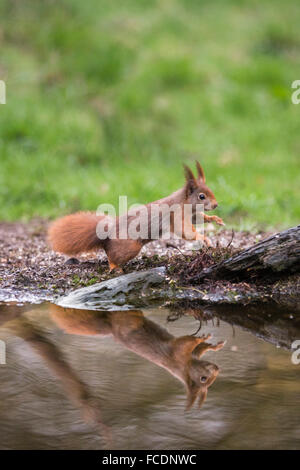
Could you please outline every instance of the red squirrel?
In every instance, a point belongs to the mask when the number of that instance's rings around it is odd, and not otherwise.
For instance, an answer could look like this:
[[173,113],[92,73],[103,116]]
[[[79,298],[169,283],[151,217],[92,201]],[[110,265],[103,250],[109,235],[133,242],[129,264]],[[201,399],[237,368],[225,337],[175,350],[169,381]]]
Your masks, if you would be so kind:
[[[95,251],[101,248],[105,250],[108,258],[110,270],[116,269],[122,271],[122,266],[137,255],[145,244],[154,240],[147,227],[147,233],[134,239],[129,235],[125,238],[120,235],[122,225],[126,220],[126,228],[131,222],[136,223],[139,213],[128,212],[113,219],[109,215],[89,212],[80,212],[60,218],[49,227],[48,239],[53,250],[62,253],[73,256],[84,252]],[[169,224],[167,232],[172,233],[186,240],[202,240],[206,245],[211,246],[210,240],[205,236],[197,232],[192,222],[193,218],[200,214],[203,218],[203,222],[215,222],[220,225],[224,225],[223,220],[217,216],[209,216],[200,211],[199,206],[206,211],[215,209],[218,205],[214,193],[206,186],[204,171],[197,160],[197,177],[195,177],[191,169],[184,164],[185,176],[185,183],[183,187],[165,198],[152,202],[143,206],[147,212],[147,218],[143,221],[151,225],[153,220],[157,222],[159,239],[167,233],[163,221],[163,208],[178,208],[169,214]],[[104,229],[110,227],[111,223],[114,227],[114,237],[99,238],[97,228],[99,223],[103,224]],[[188,216],[184,209],[188,204],[191,209]],[[180,223],[178,231],[178,222],[180,218]]]

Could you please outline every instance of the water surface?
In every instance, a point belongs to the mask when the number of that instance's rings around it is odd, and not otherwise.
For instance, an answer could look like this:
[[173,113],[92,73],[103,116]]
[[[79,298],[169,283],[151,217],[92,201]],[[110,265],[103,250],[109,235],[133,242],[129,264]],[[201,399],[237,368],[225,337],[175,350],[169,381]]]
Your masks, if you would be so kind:
[[[0,306],[0,339],[6,342],[6,364],[0,365],[0,449],[199,449],[300,448],[300,365],[295,365],[290,361],[292,352],[265,341],[251,332],[218,319],[204,323],[198,333],[199,321],[187,314],[171,322],[167,320],[170,312],[165,308],[125,312],[101,312],[63,309],[46,303],[42,305]],[[226,341],[225,346],[217,351],[207,351],[200,358],[202,343],[197,346],[194,332],[199,336],[213,334],[206,342],[214,345]],[[218,366],[219,372],[208,390],[207,398],[200,409],[199,381],[216,372]],[[194,392],[195,404],[186,412],[187,400]]]

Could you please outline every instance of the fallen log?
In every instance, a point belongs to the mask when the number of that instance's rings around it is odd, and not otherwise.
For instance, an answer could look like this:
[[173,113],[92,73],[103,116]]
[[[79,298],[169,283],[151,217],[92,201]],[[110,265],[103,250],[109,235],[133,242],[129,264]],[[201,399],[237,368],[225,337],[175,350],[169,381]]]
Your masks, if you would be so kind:
[[246,278],[254,274],[258,276],[272,274],[278,277],[287,274],[292,274],[300,271],[300,225],[295,227],[278,233],[258,243],[247,249],[236,254],[228,259],[204,269],[195,276],[190,279],[193,283],[203,280],[204,278],[227,279]]

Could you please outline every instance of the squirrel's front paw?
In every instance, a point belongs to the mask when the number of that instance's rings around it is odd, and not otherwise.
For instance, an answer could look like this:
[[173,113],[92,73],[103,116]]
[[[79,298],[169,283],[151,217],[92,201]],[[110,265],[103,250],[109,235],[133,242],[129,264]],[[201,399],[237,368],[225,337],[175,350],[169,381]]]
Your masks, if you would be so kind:
[[211,241],[208,237],[204,236],[203,240],[206,246],[208,247],[212,247],[213,245]]
[[204,342],[210,339],[211,339],[212,335],[210,334],[205,335],[205,334],[197,338],[200,340],[202,341],[200,342]]
[[217,216],[213,216],[212,215],[211,220],[215,222],[219,225],[225,226],[225,224],[222,219],[223,218],[221,218]]
[[221,341],[216,344],[218,345],[215,345],[216,349],[216,350],[220,350],[221,349],[225,346],[226,342],[226,339],[225,341]]

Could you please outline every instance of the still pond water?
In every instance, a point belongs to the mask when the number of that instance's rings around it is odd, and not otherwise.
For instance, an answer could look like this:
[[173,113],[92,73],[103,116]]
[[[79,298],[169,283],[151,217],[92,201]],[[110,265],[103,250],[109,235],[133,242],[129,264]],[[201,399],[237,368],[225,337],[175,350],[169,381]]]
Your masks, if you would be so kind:
[[[0,364],[0,449],[231,449],[300,448],[300,366],[291,362],[292,352],[265,341],[246,330],[219,319],[204,323],[198,332],[199,321],[190,315],[183,315],[175,321],[168,321],[169,311],[165,308],[124,312],[101,312],[63,309],[47,303],[42,305],[14,306],[0,305],[0,339],[6,343],[6,364]],[[226,341],[225,346],[216,351],[209,350],[202,356],[206,343],[215,345]],[[197,346],[197,337],[209,334],[213,336]],[[186,412],[187,397],[196,403]],[[212,378],[216,378],[208,389],[207,384]],[[205,387],[208,391],[205,401]],[[197,406],[202,399],[202,407]]]

